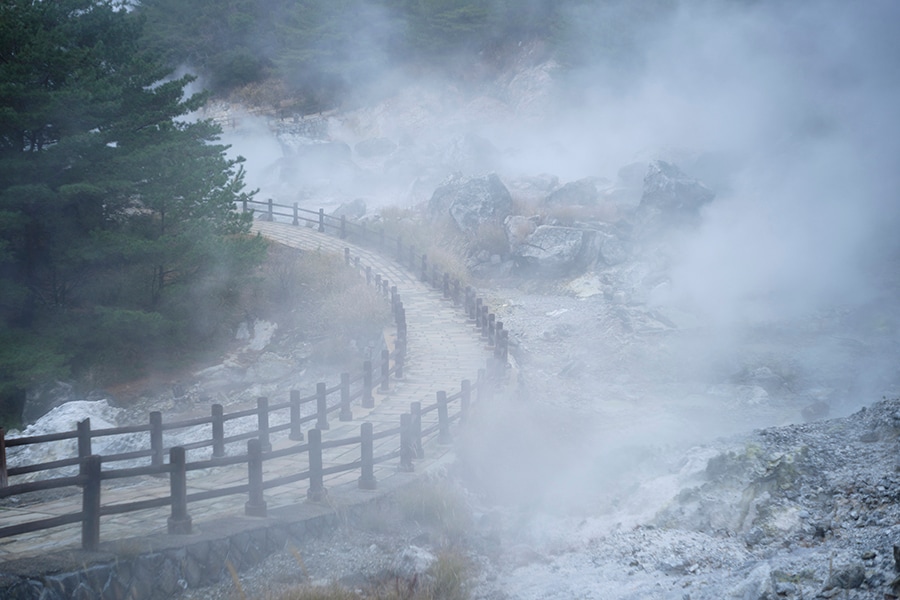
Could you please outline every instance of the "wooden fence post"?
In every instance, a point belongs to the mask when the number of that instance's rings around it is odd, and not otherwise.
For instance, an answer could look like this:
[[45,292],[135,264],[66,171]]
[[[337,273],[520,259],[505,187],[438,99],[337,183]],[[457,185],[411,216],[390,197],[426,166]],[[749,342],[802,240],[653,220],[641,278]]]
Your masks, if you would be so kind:
[[379,274],[375,274],[374,279],[376,292],[380,293],[381,291],[381,287],[382,277],[380,273]]
[[461,382],[460,405],[460,424],[463,424],[467,422],[470,408],[471,398],[471,382],[468,378]]
[[317,385],[316,402],[317,400],[317,421],[316,428],[320,430],[327,430],[331,428],[327,420],[327,388],[326,383],[320,381]]
[[248,472],[249,498],[245,505],[245,516],[266,517],[267,513],[267,506],[264,498],[263,481],[263,474],[262,445],[258,439],[249,439],[247,443],[248,461]]
[[481,338],[486,340],[488,337],[488,313],[489,309],[488,306],[483,304],[482,306],[481,327]]
[[297,390],[290,390],[290,413],[291,427],[289,437],[290,440],[297,441],[301,441],[305,438],[301,428],[301,413],[300,392]]
[[477,373],[476,387],[476,402],[479,406],[485,400],[487,396],[485,391],[486,383],[486,374],[484,369],[479,369]]
[[101,483],[101,457],[97,455],[89,455],[81,458],[80,467],[80,474],[83,479],[82,502],[82,549],[86,551],[96,551],[99,545],[100,531]]
[[407,413],[401,414],[400,439],[400,463],[397,469],[402,472],[414,472],[414,466],[412,461],[414,452],[411,440],[411,416]]
[[483,300],[480,298],[475,298],[474,321],[475,329],[480,331],[481,327],[482,305]]
[[450,444],[452,440],[449,428],[449,420],[447,396],[446,391],[438,391],[436,394],[437,399],[439,423],[439,427],[438,444]]
[[160,411],[153,411],[149,413],[150,423],[150,443],[152,452],[151,459],[152,466],[161,466],[163,463],[163,447],[162,416]]
[[171,514],[167,522],[168,534],[191,534],[192,521],[187,510],[186,463],[186,453],[184,447],[171,447],[169,460],[170,474],[170,490],[172,503]]
[[389,390],[390,357],[389,351],[386,349],[382,350],[381,361],[381,379],[379,391],[386,394]]
[[371,284],[372,274],[371,266],[367,265],[365,268],[366,283],[369,285]]
[[91,431],[90,418],[85,418],[84,420],[77,422],[77,438],[78,456],[82,459],[92,455]]
[[293,206],[293,216],[292,225],[297,226],[299,225],[299,210],[298,203],[294,201]]
[[271,447],[269,429],[269,422],[268,397],[258,397],[257,404],[258,428],[258,436],[263,451],[270,451]]
[[319,223],[318,226],[318,231],[323,233],[325,232],[325,228],[324,209],[319,207],[318,218]]
[[410,403],[410,412],[411,420],[410,424],[411,430],[411,444],[414,450],[414,454],[417,459],[424,459],[425,455],[422,440],[422,435],[421,402],[415,401]]
[[403,379],[404,358],[405,352],[405,341],[398,336],[395,346],[395,379]]
[[374,408],[374,399],[372,393],[373,384],[372,377],[372,365],[371,361],[365,361],[363,367],[363,386],[361,402],[361,406],[364,408]]
[[4,429],[0,426],[0,487],[8,487],[8,481],[7,460],[6,456],[5,433]]
[[374,436],[372,423],[367,422],[362,424],[360,429],[361,445],[361,475],[358,480],[358,485],[359,489],[368,490],[375,490],[377,487],[377,481],[374,475],[374,445],[373,440]]
[[494,313],[490,313],[488,316],[487,337],[488,341],[488,347],[495,347],[495,327],[496,317]]
[[323,481],[322,445],[321,430],[315,428],[309,430],[308,434],[309,442],[309,476],[310,486],[307,493],[308,500],[315,502],[324,500],[327,494]]
[[353,417],[350,405],[350,373],[341,373],[341,388],[340,390],[341,396],[340,412],[339,421],[352,421]]
[[212,457],[221,457],[225,456],[224,431],[224,407],[220,404],[212,404],[212,432],[213,442]]
[[268,215],[268,219],[270,222],[274,220],[273,199],[269,198],[267,204]]
[[400,302],[398,310],[399,316],[397,326],[397,330],[398,340],[403,340],[404,352],[406,351],[407,331],[407,325],[405,317],[405,309],[403,306],[402,302]]

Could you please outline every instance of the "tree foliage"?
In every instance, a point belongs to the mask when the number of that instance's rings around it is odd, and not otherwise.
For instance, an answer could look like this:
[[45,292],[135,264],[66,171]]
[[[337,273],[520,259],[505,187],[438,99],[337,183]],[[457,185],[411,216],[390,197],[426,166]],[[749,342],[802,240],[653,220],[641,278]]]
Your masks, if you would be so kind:
[[[3,0],[0,6],[0,348],[0,399],[18,399],[29,384],[50,377],[127,367],[138,370],[152,356],[172,355],[172,348],[184,347],[186,334],[199,341],[212,335],[234,288],[262,255],[262,242],[248,237],[249,219],[235,211],[235,203],[247,197],[239,160],[227,160],[213,123],[186,118],[206,100],[202,95],[185,96],[185,88],[192,78],[166,79],[169,73],[140,46],[141,22],[120,3],[109,0]],[[205,310],[218,317],[195,318],[193,309]]]

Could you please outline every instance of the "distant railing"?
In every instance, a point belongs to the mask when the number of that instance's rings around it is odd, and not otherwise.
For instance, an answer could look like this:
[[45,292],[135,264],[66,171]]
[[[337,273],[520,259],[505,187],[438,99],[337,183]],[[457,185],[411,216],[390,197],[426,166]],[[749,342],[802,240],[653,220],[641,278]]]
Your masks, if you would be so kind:
[[[278,217],[291,219],[291,225],[311,227],[322,233],[336,235],[341,239],[352,238],[354,243],[371,246],[386,256],[392,256],[400,264],[419,276],[420,281],[429,284],[435,289],[441,291],[444,299],[451,300],[455,306],[460,307],[480,331],[481,336],[494,351],[495,365],[505,365],[508,361],[509,333],[471,286],[463,286],[458,278],[454,278],[434,263],[430,263],[426,253],[418,254],[413,244],[404,244],[402,238],[387,235],[384,228],[368,228],[365,223],[355,223],[342,216],[327,215],[323,209],[313,210],[301,208],[296,202],[291,205],[279,204],[270,199],[265,201],[245,200],[242,204],[242,210],[257,212],[255,207],[262,207],[259,213],[271,221]],[[351,264],[348,250],[344,250],[347,264]],[[359,258],[355,257],[354,264],[360,269]],[[367,282],[371,280],[371,273],[366,269]]]
[[[318,383],[316,393],[305,397],[292,390],[288,401],[270,405],[266,397],[258,398],[256,407],[226,414],[221,404],[211,405],[211,416],[165,423],[160,412],[150,412],[148,424],[93,430],[87,418],[73,431],[6,439],[0,427],[0,499],[27,493],[78,486],[82,488],[82,511],[0,527],[0,538],[82,522],[82,548],[93,551],[98,546],[100,517],[171,505],[168,533],[190,533],[189,503],[237,494],[247,494],[246,515],[265,516],[264,490],[309,479],[308,499],[317,501],[325,497],[324,476],[360,469],[359,488],[375,490],[374,464],[399,458],[399,470],[413,471],[413,458],[424,458],[423,439],[436,435],[438,443],[450,443],[450,422],[466,419],[473,391],[479,400],[490,394],[495,380],[504,372],[508,357],[508,332],[471,288],[466,285],[463,297],[459,280],[451,281],[433,265],[430,274],[425,254],[417,261],[413,247],[405,249],[399,239],[389,241],[396,244],[398,261],[420,274],[420,280],[443,292],[443,297],[462,308],[477,331],[494,352],[474,384],[469,379],[461,382],[459,391],[449,397],[445,391],[436,391],[436,402],[424,408],[419,401],[411,403],[410,411],[401,415],[399,426],[375,433],[371,423],[362,423],[359,437],[322,441],[322,431],[329,429],[328,416],[339,411],[338,420],[352,421],[351,404],[358,399],[362,408],[374,408],[373,389],[388,392],[391,376],[402,379],[407,341],[406,313],[396,287],[352,256],[349,248],[344,249],[345,264],[353,266],[390,301],[397,331],[394,353],[383,350],[378,368],[366,360],[359,375],[342,374],[340,383],[330,387],[324,382]],[[101,505],[101,482],[145,475],[169,475],[170,495],[122,504]],[[8,468],[6,448],[59,441],[77,439],[78,456],[48,462]],[[222,489],[187,494],[186,472],[238,464],[247,464],[247,483]],[[93,438],[136,433],[149,433],[149,448],[102,456],[91,453]],[[329,226],[343,238],[350,229],[364,237],[367,228],[318,212],[299,209],[295,203],[290,214],[294,224],[314,222],[300,214],[314,214],[320,231],[326,232]],[[266,460],[308,453],[308,470],[263,481],[263,465]],[[210,438],[165,449],[162,432],[209,425]],[[360,460],[323,468],[322,449],[359,444]],[[9,477],[78,465],[79,474],[10,485]],[[315,427],[307,430],[307,442],[272,452],[271,435],[287,431],[289,440],[304,441],[302,425],[314,421]],[[257,429],[225,437],[226,421],[257,416]],[[396,436],[398,449],[376,457],[373,452],[373,441]],[[150,465],[104,470],[103,464],[149,458]],[[226,457],[225,446],[247,439],[247,454]],[[187,451],[212,447],[211,458],[192,462],[187,461]],[[271,414],[288,410],[288,422],[270,427]],[[285,207],[269,200],[266,204],[270,217],[285,215],[275,209]],[[371,233],[383,249],[388,240],[383,231]],[[315,411],[302,417],[305,404],[315,404]],[[423,428],[423,416],[431,414],[431,424]],[[333,394],[339,399],[328,404]],[[168,449],[169,463],[163,463]],[[451,415],[450,406],[458,407]]]

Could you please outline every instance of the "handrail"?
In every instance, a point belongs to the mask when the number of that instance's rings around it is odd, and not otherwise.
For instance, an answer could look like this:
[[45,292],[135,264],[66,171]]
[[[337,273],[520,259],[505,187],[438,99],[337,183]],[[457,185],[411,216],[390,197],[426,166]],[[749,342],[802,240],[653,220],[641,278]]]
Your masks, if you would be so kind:
[[[87,419],[75,431],[7,439],[0,428],[0,498],[40,490],[82,486],[84,498],[82,512],[0,528],[0,538],[82,521],[82,547],[90,551],[98,546],[100,516],[171,505],[170,533],[190,532],[189,502],[249,492],[246,513],[253,516],[266,515],[263,490],[306,479],[310,481],[308,496],[312,501],[324,498],[323,476],[360,469],[359,487],[373,490],[377,484],[372,470],[374,465],[400,458],[400,470],[411,471],[423,437],[438,433],[438,443],[448,443],[450,422],[465,421],[473,390],[481,402],[492,393],[492,380],[497,379],[507,363],[508,333],[468,285],[462,299],[460,281],[449,282],[449,276],[433,265],[430,274],[424,253],[419,264],[413,247],[404,248],[401,240],[387,237],[383,229],[375,235],[382,251],[387,243],[396,244],[396,259],[419,275],[421,280],[442,291],[443,297],[462,309],[495,353],[487,368],[479,370],[477,382],[463,381],[459,391],[449,396],[444,391],[436,392],[437,403],[425,407],[417,406],[414,420],[409,413],[401,415],[400,426],[374,432],[370,423],[362,423],[360,435],[340,440],[321,440],[322,429],[327,429],[327,415],[340,409],[342,421],[349,415],[348,402],[357,401],[370,408],[374,389],[387,390],[391,376],[401,378],[407,337],[405,311],[399,296],[386,279],[376,276],[375,285],[390,299],[399,342],[394,353],[383,351],[379,367],[366,360],[360,375],[343,374],[339,385],[318,384],[317,393],[303,398],[293,390],[290,401],[269,405],[267,398],[260,398],[257,407],[226,414],[220,405],[213,405],[211,416],[163,424],[159,413],[150,413],[150,424],[92,430]],[[151,474],[168,474],[172,483],[170,496],[129,503],[104,506],[100,505],[101,481]],[[77,458],[7,469],[5,447],[11,447],[77,438],[80,453]],[[248,483],[222,489],[186,494],[185,472],[247,463]],[[317,225],[321,233],[331,226],[343,239],[354,226],[363,239],[370,231],[365,227],[338,218],[300,208],[295,202],[290,214],[275,212],[276,203],[248,200],[243,204],[266,204],[269,216],[293,216],[295,226],[303,222]],[[92,437],[145,432],[150,433],[151,449],[101,456],[90,453]],[[164,464],[163,431],[211,425],[213,438],[169,448],[170,460]],[[307,454],[308,470],[263,481],[263,462],[294,454]],[[59,463],[80,465],[80,475],[9,485],[8,475],[60,467]],[[359,444],[361,459],[323,468],[321,454],[323,449]],[[268,434],[290,430],[290,439],[303,439],[300,424],[316,420],[316,427],[308,430],[309,442],[270,452]],[[225,437],[222,425],[229,420],[258,417],[258,429]],[[151,458],[151,466],[101,470],[101,463],[147,457]],[[375,458],[372,450],[373,441],[400,436],[398,448]],[[188,463],[185,450],[213,446],[213,458]],[[225,457],[224,445],[247,438],[247,453]],[[290,408],[290,422],[270,427],[267,420],[270,413]],[[345,248],[345,262],[360,271],[360,259]],[[421,417],[436,411],[438,420],[422,430]],[[317,403],[315,414],[300,416],[300,405]],[[342,401],[328,405],[328,396],[340,392]],[[367,282],[371,283],[371,268],[365,268]],[[450,404],[459,407],[453,415],[449,412]],[[362,382],[356,392],[348,389]],[[316,214],[315,220],[300,215]]]

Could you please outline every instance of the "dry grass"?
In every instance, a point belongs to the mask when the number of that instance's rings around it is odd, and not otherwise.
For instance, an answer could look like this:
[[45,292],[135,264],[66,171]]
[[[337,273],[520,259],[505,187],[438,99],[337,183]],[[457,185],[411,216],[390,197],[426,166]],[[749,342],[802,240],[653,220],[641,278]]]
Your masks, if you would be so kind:
[[[471,570],[470,562],[463,554],[452,551],[444,551],[439,554],[436,560],[423,577],[407,580],[396,576],[387,578],[361,590],[351,590],[334,581],[326,586],[302,585],[279,591],[270,591],[258,600],[461,600],[466,600],[470,597],[468,586]],[[240,600],[248,600],[243,594]]]
[[281,330],[298,332],[302,338],[316,341],[316,353],[322,360],[331,361],[345,359],[353,341],[360,345],[379,337],[391,318],[389,304],[353,268],[345,265],[342,257],[319,251],[301,251],[278,244],[271,244],[267,260],[261,271],[255,299],[252,304],[262,317],[278,321]]
[[447,538],[452,541],[461,540],[472,528],[472,515],[464,497],[457,489],[444,482],[438,481],[420,481],[399,493],[397,499],[399,509],[404,518],[428,526],[435,527]]

